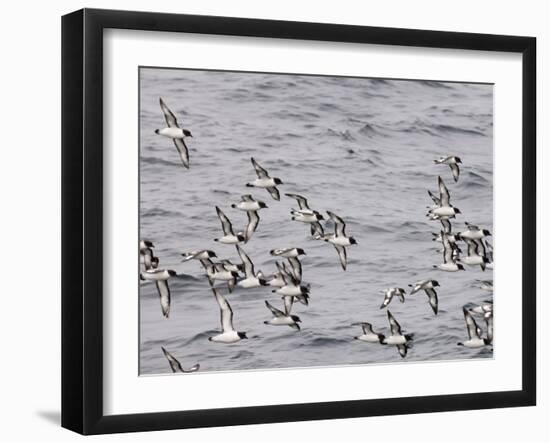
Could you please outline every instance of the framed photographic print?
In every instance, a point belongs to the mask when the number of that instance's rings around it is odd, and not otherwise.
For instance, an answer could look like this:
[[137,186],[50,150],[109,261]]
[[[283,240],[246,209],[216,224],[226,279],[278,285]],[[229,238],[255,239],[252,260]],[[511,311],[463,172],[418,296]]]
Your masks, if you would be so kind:
[[62,17],[63,86],[63,199],[62,426],[84,434],[123,432],[534,405],[536,400],[536,279],[535,38],[232,18],[84,9]]

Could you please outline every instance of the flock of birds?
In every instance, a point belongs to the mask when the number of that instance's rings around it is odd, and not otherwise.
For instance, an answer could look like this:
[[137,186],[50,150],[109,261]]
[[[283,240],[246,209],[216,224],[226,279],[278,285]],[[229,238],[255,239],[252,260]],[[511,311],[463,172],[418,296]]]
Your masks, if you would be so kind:
[[[212,250],[207,248],[183,253],[183,262],[195,261],[199,262],[209,283],[220,312],[221,332],[208,338],[213,342],[229,344],[248,338],[246,332],[237,330],[234,326],[232,309],[221,288],[227,287],[227,294],[231,293],[235,286],[246,289],[268,287],[283,300],[281,310],[265,299],[264,303],[272,317],[263,324],[275,326],[287,326],[300,332],[301,318],[292,313],[294,304],[298,303],[309,306],[311,285],[303,281],[303,272],[301,257],[307,254],[301,247],[288,247],[270,250],[270,254],[275,258],[276,271],[271,276],[255,270],[254,263],[243,248],[252,238],[260,223],[259,211],[268,208],[267,204],[246,193],[231,208],[246,212],[248,220],[244,230],[236,232],[231,221],[220,207],[215,207],[223,235],[213,240],[221,244],[234,246],[241,262],[236,264],[226,258],[221,258]],[[450,203],[450,194],[440,175],[438,179],[439,196],[427,190],[433,202],[427,214],[430,220],[439,221],[442,227],[439,233],[433,233],[433,240],[442,243],[443,263],[433,267],[438,270],[452,272],[465,270],[465,265],[492,269],[492,246],[486,239],[492,234],[487,230],[468,223],[462,232],[453,233],[451,222],[461,211]],[[308,225],[312,239],[332,244],[336,251],[341,267],[345,271],[348,263],[347,248],[358,243],[355,238],[346,234],[346,222],[332,211],[326,211],[326,215],[311,208],[306,197],[293,193],[284,193],[285,196],[296,201],[298,208],[290,211],[290,220]],[[150,240],[140,240],[139,248],[142,270],[140,280],[154,282],[159,296],[162,315],[166,318],[170,317],[171,297],[168,280],[177,275],[175,271],[159,268],[160,260],[154,253],[154,243]],[[469,339],[457,344],[470,348],[478,348],[493,344],[493,314],[492,301],[488,300],[480,304],[469,303],[462,308]],[[362,334],[353,338],[364,342],[396,346],[400,356],[404,358],[414,339],[414,334],[404,332],[388,308],[387,315],[391,331],[388,335],[374,331],[371,322],[353,323],[362,327]],[[185,139],[192,136],[190,131],[179,127],[176,117],[160,97],[160,105],[168,127],[155,130],[155,133],[172,139],[185,168],[189,168],[189,154]],[[278,187],[284,184],[280,178],[270,176],[268,171],[255,160],[250,158],[257,178],[244,185],[250,188],[266,190],[274,201],[281,201]],[[410,295],[424,290],[434,314],[438,314],[437,280],[425,279],[410,285]],[[393,287],[383,290],[383,299],[380,309],[387,308],[395,296],[404,304],[406,292],[404,288]],[[200,369],[199,363],[185,370],[176,358],[163,347],[160,347],[173,372],[194,372]],[[461,160],[456,155],[433,160],[437,164],[449,165],[456,183],[459,178]],[[481,315],[487,324],[486,335],[478,325],[474,317]],[[482,289],[492,292],[492,280],[479,282]],[[459,242],[465,242],[468,255],[463,255]]]

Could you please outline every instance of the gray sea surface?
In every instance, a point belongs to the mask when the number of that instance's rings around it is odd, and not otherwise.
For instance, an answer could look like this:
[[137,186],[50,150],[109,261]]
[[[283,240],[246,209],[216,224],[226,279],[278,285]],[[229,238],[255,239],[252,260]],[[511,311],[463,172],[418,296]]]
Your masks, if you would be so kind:
[[[437,178],[440,174],[450,191],[452,203],[463,212],[453,222],[453,231],[464,230],[466,220],[493,231],[493,85],[481,84],[168,69],[140,68],[140,238],[153,240],[161,268],[177,270],[178,276],[169,280],[173,303],[169,319],[163,318],[155,284],[140,284],[140,374],[158,374],[171,372],[160,346],[176,356],[185,368],[200,362],[201,371],[221,371],[485,358],[493,358],[493,348],[465,349],[456,343],[468,339],[461,306],[493,297],[479,288],[478,279],[492,279],[492,271],[469,266],[465,272],[447,273],[431,267],[442,262],[441,244],[432,241],[432,232],[440,232],[440,222],[426,219],[427,206],[432,204],[426,190],[437,191]],[[182,262],[180,253],[200,249],[214,249],[220,257],[239,262],[235,247],[212,241],[223,233],[214,206],[222,208],[237,230],[245,229],[247,214],[229,206],[248,192],[269,206],[260,212],[261,221],[253,238],[243,247],[258,269],[269,275],[275,271],[275,258],[268,253],[272,248],[301,247],[308,253],[302,260],[304,281],[311,284],[310,305],[294,304],[293,313],[300,316],[302,331],[263,324],[271,318],[264,299],[282,310],[282,300],[268,288],[223,290],[233,309],[236,329],[247,332],[249,339],[228,346],[207,340],[220,331],[220,312],[199,261]],[[362,330],[351,323],[367,321],[384,334],[390,333],[386,309],[380,309],[383,289],[394,286],[406,288],[409,283],[428,278],[439,280],[439,314],[435,317],[422,290],[402,303],[395,297],[388,307],[406,332],[415,334],[414,345],[403,360],[394,347],[353,340]],[[288,192],[305,195],[314,210],[335,212],[347,222],[346,234],[354,236],[359,244],[348,248],[348,269],[343,272],[334,246],[312,239],[307,225],[290,220],[290,210],[298,205],[283,194]],[[166,126],[158,98],[162,97],[176,115],[181,126],[190,130],[190,170],[184,169],[172,141],[153,132]],[[272,176],[282,178],[281,201],[274,201],[265,190],[244,187],[256,177],[249,157],[254,157]],[[453,154],[462,158],[460,180],[455,184],[448,166],[434,164],[433,159]]]

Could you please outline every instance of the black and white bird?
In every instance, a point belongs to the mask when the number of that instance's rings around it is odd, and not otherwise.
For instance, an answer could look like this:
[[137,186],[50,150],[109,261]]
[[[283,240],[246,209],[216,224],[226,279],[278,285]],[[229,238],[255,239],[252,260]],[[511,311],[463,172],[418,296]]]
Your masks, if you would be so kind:
[[232,270],[227,267],[222,263],[215,263],[208,259],[201,259],[200,261],[206,272],[210,286],[213,287],[216,280],[226,282],[230,293],[235,286],[239,275],[237,271]]
[[189,130],[180,128],[175,116],[165,103],[161,97],[159,102],[167,124],[167,128],[157,129],[156,128],[155,133],[172,139],[177,149],[183,164],[185,168],[189,168],[189,155],[187,146],[184,140],[187,137],[193,137]]
[[292,220],[302,222],[310,225],[310,229],[311,235],[324,235],[324,230],[319,222],[324,220],[324,216],[319,212],[311,209],[306,198],[298,194],[290,193],[286,193],[285,195],[296,200],[299,208],[298,210],[293,209],[291,210]]
[[293,297],[303,304],[308,306],[309,300],[309,287],[301,284],[301,281],[297,280],[291,272],[287,272],[282,266],[277,263],[277,267],[279,271],[281,278],[283,279],[284,285],[271,291],[280,295],[285,299],[285,297]]
[[[288,326],[296,330],[300,330],[299,324],[301,321],[299,317],[290,313],[290,310],[287,310],[286,307],[284,312],[274,307],[266,300],[265,303],[266,307],[272,312],[273,318],[267,321],[264,321],[264,324],[278,326]],[[292,306],[292,300],[289,305]]]
[[390,326],[391,335],[385,337],[382,341],[383,344],[393,345],[397,346],[399,353],[402,358],[406,357],[408,349],[410,346],[410,342],[414,339],[414,334],[405,334],[403,333],[400,325],[397,321],[388,309],[387,315]]
[[170,353],[163,347],[161,347],[164,355],[168,361],[170,366],[173,373],[181,372],[182,373],[190,373],[198,371],[200,367],[198,363],[189,368],[185,369],[181,366],[180,362]]
[[216,300],[220,309],[220,314],[222,333],[211,337],[209,337],[209,341],[224,343],[234,343],[247,338],[246,332],[236,331],[233,325],[233,312],[229,304],[226,299],[217,288],[212,288]]
[[260,219],[258,212],[260,209],[267,208],[267,206],[264,202],[255,200],[250,194],[246,194],[241,196],[241,201],[236,204],[232,204],[231,207],[247,212],[248,221],[247,225],[245,229],[245,243],[249,241],[256,230],[259,223]]
[[246,194],[241,196],[241,202],[231,205],[232,208],[238,209],[245,212],[252,211],[258,211],[264,208],[268,208],[265,202],[254,199],[252,195]]
[[477,324],[475,320],[469,310],[465,306],[463,309],[464,319],[467,327],[468,335],[468,341],[456,343],[460,346],[471,348],[480,348],[489,345],[490,343],[488,339],[482,337],[482,330]]
[[196,260],[202,260],[206,259],[217,258],[217,256],[215,252],[210,250],[194,250],[196,251],[186,252],[181,254],[183,257],[183,261]]
[[246,184],[247,187],[257,187],[266,189],[272,197],[272,198],[276,200],[280,200],[280,194],[276,186],[283,184],[282,180],[278,178],[271,178],[268,173],[267,170],[260,166],[252,156],[251,160],[258,178],[255,180]]
[[451,272],[455,272],[461,270],[465,270],[464,266],[458,262],[454,253],[455,247],[456,249],[456,244],[450,242],[447,234],[445,234],[442,230],[440,234],[442,239],[443,245],[443,263],[439,265],[434,265],[433,267],[443,271]]
[[240,246],[236,244],[236,248],[244,267],[245,278],[237,282],[237,286],[244,288],[254,288],[262,286],[267,286],[268,284],[261,271],[256,274],[254,269],[254,265],[250,258]]
[[278,271],[266,279],[269,286],[277,287],[281,287],[285,286],[285,275],[289,274],[284,263],[277,262],[276,264]]
[[487,263],[489,263],[489,259],[485,256],[480,246],[479,241],[470,240],[466,240],[468,247],[467,252],[467,256],[461,256],[458,261],[461,263],[472,266],[476,266],[479,265],[483,271],[485,271]]
[[352,325],[360,325],[362,328],[363,334],[354,337],[354,339],[370,343],[382,343],[385,338],[384,334],[380,333],[374,331],[371,323],[365,322],[361,323],[356,323]]
[[438,185],[440,194],[439,201],[439,206],[435,205],[429,209],[428,215],[431,219],[438,220],[445,218],[447,219],[456,217],[456,214],[460,214],[462,212],[457,208],[450,204],[450,195],[448,189],[440,176],[438,176]]
[[324,238],[325,241],[333,244],[338,254],[341,265],[344,271],[346,270],[347,264],[347,254],[346,247],[357,244],[357,242],[354,237],[347,236],[345,230],[346,225],[343,219],[331,211],[327,211],[327,213],[334,224],[334,235],[326,235]]
[[485,300],[480,304],[470,303],[472,302],[468,303],[463,307],[465,308],[472,313],[482,315],[486,314],[488,312],[492,312],[493,310],[493,301],[489,300]]
[[159,258],[155,256],[152,248],[145,248],[140,250],[140,263],[144,265],[144,270],[157,269],[159,262]]
[[301,255],[306,255],[306,253],[303,248],[290,247],[289,248],[273,249],[269,252],[273,256],[278,256],[288,258],[298,257]]
[[220,238],[213,240],[225,244],[237,244],[246,240],[246,237],[240,232],[236,234],[234,233],[232,225],[228,218],[220,208],[216,205],[216,211],[222,225],[222,228],[224,235]]
[[141,249],[154,248],[154,244],[151,241],[147,240],[140,240],[139,247],[141,251]]
[[154,281],[159,295],[162,312],[164,317],[168,318],[170,313],[171,301],[171,295],[168,283],[168,279],[177,275],[175,271],[162,269],[151,269],[140,273],[140,278],[143,280]]
[[437,315],[438,311],[438,297],[434,287],[440,286],[437,280],[426,279],[421,281],[415,282],[414,285],[408,285],[412,288],[410,294],[410,296],[421,290],[425,292],[429,299],[429,303],[435,315]]
[[400,299],[401,303],[405,303],[405,298],[404,296],[406,292],[403,288],[392,287],[383,291],[384,295],[384,299],[380,307],[380,309],[382,309],[388,306],[392,300],[394,296],[396,296]]
[[468,223],[466,223],[467,229],[461,232],[460,233],[460,237],[465,240],[470,240],[474,241],[483,239],[488,236],[492,235],[489,230],[480,228],[479,226]]
[[448,156],[446,157],[441,157],[438,159],[434,160],[435,165],[436,164],[444,164],[449,166],[452,172],[453,177],[455,182],[457,182],[459,178],[460,172],[459,166],[458,165],[462,163],[461,159],[459,157],[455,156]]

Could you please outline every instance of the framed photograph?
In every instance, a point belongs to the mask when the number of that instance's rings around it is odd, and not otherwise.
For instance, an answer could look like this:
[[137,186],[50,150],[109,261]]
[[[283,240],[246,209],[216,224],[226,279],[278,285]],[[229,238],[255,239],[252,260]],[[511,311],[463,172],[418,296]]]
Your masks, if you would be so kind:
[[63,198],[62,225],[62,426],[83,434],[93,434],[521,406],[536,404],[536,140],[535,38],[233,18],[84,9],[62,17]]

